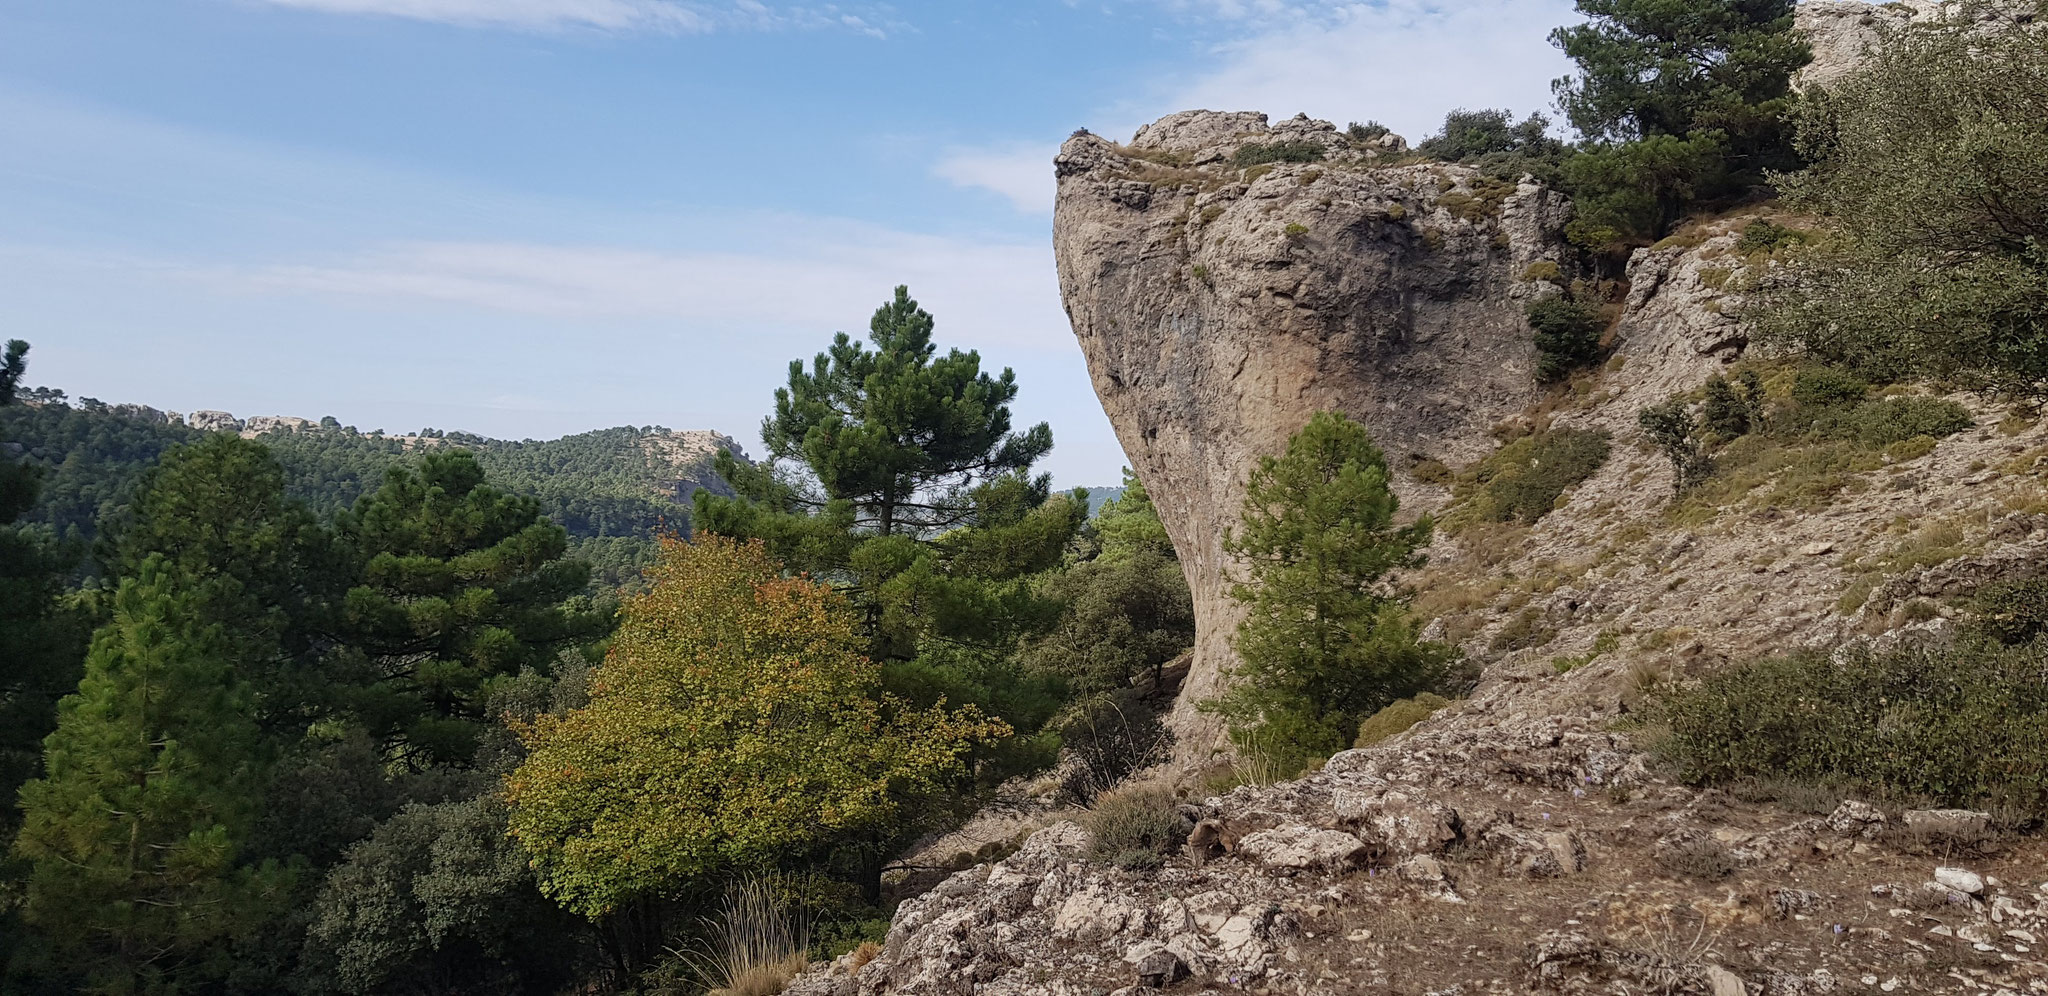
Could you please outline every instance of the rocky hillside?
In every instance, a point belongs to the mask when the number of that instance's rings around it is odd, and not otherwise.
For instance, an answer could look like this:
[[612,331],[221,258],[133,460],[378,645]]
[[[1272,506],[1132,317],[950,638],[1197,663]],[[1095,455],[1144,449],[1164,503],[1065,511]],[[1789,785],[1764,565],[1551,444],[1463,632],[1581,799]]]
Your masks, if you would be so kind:
[[[1404,507],[1449,521],[1411,585],[1434,637],[1458,644],[1480,674],[1474,693],[1393,740],[1338,755],[1306,779],[1182,802],[1190,844],[1155,870],[1128,870],[1092,856],[1089,831],[1069,821],[1040,830],[1004,860],[962,871],[899,911],[883,951],[814,970],[791,991],[799,993],[1590,993],[1805,994],[2048,991],[2048,848],[2037,838],[1992,843],[1987,813],[1880,810],[1855,797],[1700,791],[1670,781],[1629,736],[1630,718],[1652,690],[1771,652],[1917,639],[1953,626],[1954,599],[1989,581],[2037,574],[2048,559],[2048,426],[1979,397],[1955,395],[1973,426],[1937,442],[1827,451],[1763,447],[1716,485],[1674,503],[1671,465],[1638,428],[1637,412],[1743,364],[1770,376],[1769,358],[1750,355],[1744,292],[1773,278],[1772,254],[1744,241],[1752,223],[1811,224],[1766,205],[1694,222],[1629,261],[1604,366],[1551,389],[1539,386],[1523,306],[1573,277],[1560,233],[1570,205],[1535,184],[1500,184],[1467,167],[1411,160],[1398,137],[1348,135],[1321,121],[1199,111],[1165,117],[1124,144],[1079,132],[1061,150],[1055,236],[1062,290],[1099,395],[1181,554],[1199,612],[1196,657],[1175,714],[1182,786],[1222,747],[1218,729],[1194,706],[1220,686],[1236,621],[1220,536],[1236,519],[1247,472],[1319,409],[1338,408],[1370,428],[1399,469]],[[1608,433],[1612,455],[1532,524],[1459,521],[1473,478],[1458,475],[1511,440],[1564,428]],[[1936,5],[1814,2],[1800,13],[1820,56],[1806,80],[1835,80],[1885,21],[1923,16]],[[1272,149],[1307,146],[1320,161],[1259,163]]]

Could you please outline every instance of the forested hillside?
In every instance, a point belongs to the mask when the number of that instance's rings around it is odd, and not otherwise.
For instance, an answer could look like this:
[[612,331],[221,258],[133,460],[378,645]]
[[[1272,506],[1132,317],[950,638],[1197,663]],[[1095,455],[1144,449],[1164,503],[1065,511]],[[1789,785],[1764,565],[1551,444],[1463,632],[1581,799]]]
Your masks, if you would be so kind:
[[[594,584],[609,587],[632,584],[652,558],[654,534],[665,527],[687,532],[689,496],[699,487],[730,493],[713,471],[702,433],[683,435],[661,427],[612,427],[546,441],[514,441],[430,430],[402,438],[311,422],[252,435],[275,455],[286,475],[286,493],[320,516],[343,511],[376,487],[389,467],[433,449],[458,447],[473,452],[496,486],[537,499],[544,513],[568,530],[571,554],[592,564]],[[0,437],[20,446],[27,463],[42,468],[40,497],[23,519],[82,547],[93,538],[97,522],[120,511],[140,475],[171,447],[204,438],[206,431],[138,414],[138,409],[86,401],[73,405],[61,391],[39,388],[24,403],[0,409]]]
[[1081,799],[1161,756],[1164,667],[1193,637],[1188,593],[1148,498],[1134,480],[1091,521],[1086,493],[1058,494],[1031,468],[1053,445],[1048,425],[1011,431],[1012,372],[984,373],[977,353],[936,350],[932,319],[901,287],[874,317],[869,346],[843,336],[773,399],[767,464],[748,463],[723,437],[623,427],[538,443],[429,432],[394,438],[300,420],[203,414],[204,430],[143,409],[67,402],[51,389],[16,390],[29,347],[10,342],[0,411],[0,794],[16,800],[0,829],[13,843],[0,865],[0,991],[11,993],[484,993],[727,989],[760,967],[723,948],[712,923],[748,902],[771,928],[799,909],[807,929],[772,941],[770,977],[788,978],[814,949],[837,953],[877,939],[895,900],[883,878],[915,839],[959,825],[1004,782],[1050,768],[1071,747],[1069,790]]

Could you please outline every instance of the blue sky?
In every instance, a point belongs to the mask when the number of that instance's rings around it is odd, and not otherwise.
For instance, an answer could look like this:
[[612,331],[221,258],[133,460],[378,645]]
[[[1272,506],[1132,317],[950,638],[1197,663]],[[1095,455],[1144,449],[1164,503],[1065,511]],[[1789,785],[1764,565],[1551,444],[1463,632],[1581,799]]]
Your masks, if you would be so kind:
[[32,341],[30,382],[168,409],[335,417],[366,429],[438,426],[518,439],[627,423],[726,430],[758,452],[757,426],[790,360],[822,349],[834,330],[857,331],[900,281],[937,317],[940,343],[981,350],[985,364],[1019,373],[1018,423],[1052,422],[1057,448],[1045,465],[1063,486],[1114,483],[1124,458],[1095,399],[1059,302],[1050,249],[1051,154],[1077,126],[1120,137],[1161,114],[1197,106],[1383,122],[1418,140],[1453,106],[1547,109],[1547,80],[1564,70],[1543,34],[1571,18],[1569,0],[964,0],[830,4],[740,0],[0,0],[0,336]]

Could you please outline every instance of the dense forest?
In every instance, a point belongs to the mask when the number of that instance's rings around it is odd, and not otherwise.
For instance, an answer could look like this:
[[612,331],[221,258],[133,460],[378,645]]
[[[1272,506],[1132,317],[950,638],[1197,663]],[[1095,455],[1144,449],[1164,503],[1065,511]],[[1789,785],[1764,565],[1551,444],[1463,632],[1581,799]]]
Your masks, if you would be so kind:
[[[1161,668],[1192,641],[1192,610],[1170,545],[1135,481],[1091,519],[1086,491],[1057,495],[1031,468],[1053,445],[1048,426],[1011,430],[1014,375],[983,373],[978,354],[936,349],[933,319],[902,289],[875,315],[867,345],[844,335],[775,397],[765,464],[718,449],[686,508],[676,474],[642,444],[662,430],[614,429],[537,444],[428,433],[426,443],[359,434],[338,424],[256,434],[195,429],[23,389],[29,345],[10,343],[0,407],[0,580],[6,599],[0,790],[18,801],[0,828],[13,843],[0,870],[0,948],[6,992],[550,992],[573,985],[683,993],[719,985],[704,918],[746,888],[778,910],[803,909],[807,950],[843,950],[875,939],[894,900],[885,873],[910,840],[963,819],[1005,779],[1047,768],[1069,746],[1083,758],[1069,782],[1080,799],[1161,755]],[[594,558],[636,582],[592,578]]]
[[[364,434],[329,419],[320,424],[266,431],[258,437],[285,469],[287,494],[323,517],[347,508],[378,485],[387,470],[432,448],[461,448],[470,451],[498,487],[539,500],[542,511],[568,531],[571,555],[592,564],[593,582],[602,591],[637,583],[640,571],[652,562],[655,535],[664,528],[687,531],[689,496],[699,487],[729,490],[712,471],[710,452],[680,461],[668,454],[678,435],[660,426],[610,428],[544,441],[513,441],[428,429],[410,437]],[[0,410],[0,437],[19,447],[26,462],[39,468],[40,496],[22,521],[43,526],[83,551],[96,534],[98,524],[122,507],[143,472],[174,446],[198,441],[205,432],[86,398],[73,403],[62,391],[45,387],[23,392],[23,402]]]

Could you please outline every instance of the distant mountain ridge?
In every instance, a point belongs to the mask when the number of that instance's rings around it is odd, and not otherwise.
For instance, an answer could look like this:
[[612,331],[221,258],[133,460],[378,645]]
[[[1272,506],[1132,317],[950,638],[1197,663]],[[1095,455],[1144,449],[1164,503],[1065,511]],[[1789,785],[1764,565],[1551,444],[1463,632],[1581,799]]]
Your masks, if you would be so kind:
[[654,535],[664,529],[686,529],[690,497],[699,489],[731,493],[712,468],[719,450],[747,461],[745,450],[731,437],[717,431],[621,426],[545,440],[502,440],[464,432],[429,429],[402,435],[360,431],[331,417],[255,416],[244,419],[223,411],[203,410],[186,415],[133,404],[110,404],[48,388],[21,391],[22,404],[0,411],[0,433],[45,468],[42,498],[28,517],[63,536],[89,540],[99,520],[124,501],[136,478],[166,450],[210,432],[231,432],[265,443],[286,468],[289,493],[324,515],[346,507],[379,484],[387,467],[431,448],[453,445],[474,451],[496,487],[537,498],[545,512],[569,530],[573,553],[592,562],[601,584],[630,584],[651,555]]

